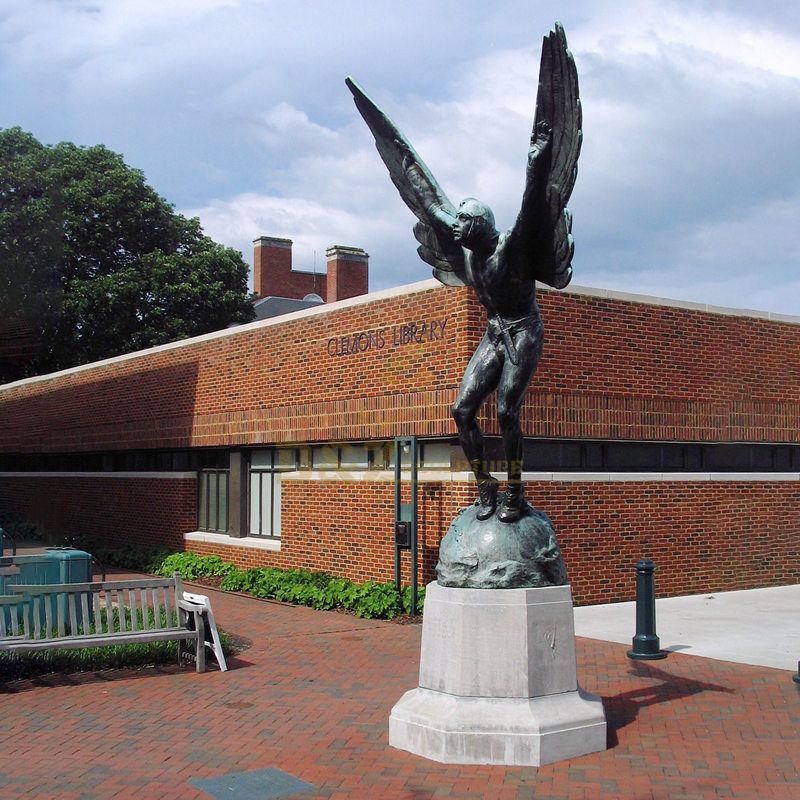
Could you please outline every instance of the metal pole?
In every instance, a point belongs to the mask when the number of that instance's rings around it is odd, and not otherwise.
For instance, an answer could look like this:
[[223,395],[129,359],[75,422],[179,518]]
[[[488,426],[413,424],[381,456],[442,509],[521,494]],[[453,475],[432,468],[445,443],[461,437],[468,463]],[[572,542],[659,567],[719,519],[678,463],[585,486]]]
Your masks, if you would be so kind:
[[629,658],[637,660],[654,660],[666,658],[667,652],[660,650],[660,641],[656,633],[655,595],[654,584],[654,573],[656,566],[651,559],[643,559],[636,564],[636,633],[632,640],[633,648],[626,653]]
[[[395,474],[394,489],[394,514],[395,524],[400,518],[401,496],[401,440],[395,437],[394,446],[394,470]],[[398,592],[401,592],[401,570],[400,551],[395,538],[394,555],[395,585]]]
[[418,552],[417,529],[418,519],[417,514],[418,492],[418,444],[416,436],[410,439],[411,449],[411,495],[412,511],[411,536],[411,587],[412,591],[411,614],[415,616],[417,612],[418,594],[418,580],[417,576],[418,564]]

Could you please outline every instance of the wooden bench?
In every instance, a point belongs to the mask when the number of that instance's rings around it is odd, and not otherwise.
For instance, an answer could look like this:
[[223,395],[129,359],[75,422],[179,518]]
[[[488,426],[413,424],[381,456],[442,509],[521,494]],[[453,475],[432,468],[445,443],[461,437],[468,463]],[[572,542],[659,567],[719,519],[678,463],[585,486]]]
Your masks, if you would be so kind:
[[178,640],[178,657],[180,661],[183,641],[194,641],[197,672],[205,672],[205,621],[198,605],[184,601],[181,579],[177,571],[172,578],[153,578],[119,581],[49,585],[10,585],[6,589],[14,594],[0,596],[0,651],[22,652],[53,649],[67,649]]

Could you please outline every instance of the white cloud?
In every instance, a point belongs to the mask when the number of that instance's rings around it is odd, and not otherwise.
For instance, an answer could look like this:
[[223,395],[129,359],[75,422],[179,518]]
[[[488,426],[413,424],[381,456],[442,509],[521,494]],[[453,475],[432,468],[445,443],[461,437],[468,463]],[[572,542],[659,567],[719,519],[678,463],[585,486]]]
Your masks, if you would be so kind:
[[375,288],[424,277],[429,269],[416,258],[412,215],[400,201],[341,80],[351,71],[407,134],[453,200],[475,194],[494,208],[500,227],[513,222],[523,187],[525,151],[533,117],[540,37],[561,13],[581,75],[585,140],[575,192],[576,281],[730,305],[735,298],[768,303],[771,310],[800,313],[796,276],[800,254],[800,167],[795,156],[800,110],[800,29],[789,8],[759,6],[758,16],[747,4],[596,0],[568,7],[550,0],[535,5],[519,0],[496,3],[410,0],[388,26],[386,6],[345,0],[335,5],[299,0],[289,5],[271,0],[99,0],[93,4],[0,0],[0,126],[21,124],[46,141],[104,142],[143,170],[161,193],[199,217],[210,234],[250,255],[250,241],[261,234],[293,238],[298,265],[306,266],[331,243],[358,245],[370,251]]

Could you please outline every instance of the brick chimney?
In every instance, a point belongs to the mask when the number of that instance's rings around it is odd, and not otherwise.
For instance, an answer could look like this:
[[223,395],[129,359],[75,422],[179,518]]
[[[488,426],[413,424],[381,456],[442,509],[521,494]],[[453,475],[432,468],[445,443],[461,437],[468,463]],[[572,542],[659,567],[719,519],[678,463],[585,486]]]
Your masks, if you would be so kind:
[[326,302],[334,302],[368,293],[368,269],[369,255],[363,250],[358,248],[335,245],[326,249],[327,269],[327,285]]
[[278,296],[286,296],[286,288],[289,282],[292,266],[292,240],[273,237],[262,236],[254,240],[254,291],[259,297]]

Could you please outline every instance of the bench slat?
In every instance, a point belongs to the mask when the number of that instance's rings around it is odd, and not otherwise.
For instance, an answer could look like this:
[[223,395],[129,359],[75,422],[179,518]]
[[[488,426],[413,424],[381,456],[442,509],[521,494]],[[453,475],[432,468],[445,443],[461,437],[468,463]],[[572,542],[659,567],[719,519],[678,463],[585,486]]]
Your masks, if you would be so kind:
[[88,593],[83,592],[80,596],[82,630],[87,633],[91,623],[89,612]]
[[76,602],[76,598],[74,593],[69,593],[67,596],[67,600],[69,616],[69,623],[70,633],[74,635],[78,633],[78,620]]
[[[60,637],[66,637],[66,602],[60,602],[60,598],[55,598],[58,635]],[[34,603],[38,605],[41,596],[33,596]],[[45,601],[49,602],[50,598],[46,596]],[[36,638],[39,638],[38,633]]]
[[157,630],[162,628],[161,619],[161,606],[158,594],[158,589],[154,586],[151,590],[152,602],[154,613],[154,628]]
[[128,602],[130,607],[131,619],[131,631],[135,632],[139,630],[136,596],[135,590],[128,590],[127,594],[128,596]]
[[[33,614],[33,628],[34,638],[39,639],[41,636],[41,596],[35,596],[32,598]],[[64,635],[62,632],[60,635]]]
[[113,633],[113,620],[111,590],[104,590],[104,601],[106,613],[106,627],[109,634]]
[[140,588],[140,597],[142,610],[143,622],[143,630],[146,631],[150,630],[149,619],[147,597],[147,593],[145,588]]
[[27,637],[31,638],[31,633],[33,629],[32,622],[32,603],[25,603],[23,609],[23,614],[25,633]]
[[111,646],[128,643],[143,643],[159,641],[182,640],[198,640],[197,632],[183,628],[171,628],[158,631],[106,634],[48,639],[23,639],[19,640],[11,639],[0,640],[0,651],[34,651],[48,649],[79,649],[89,647]]
[[94,629],[96,633],[102,633],[102,620],[100,606],[100,598],[98,592],[92,592],[93,617],[94,619]]

